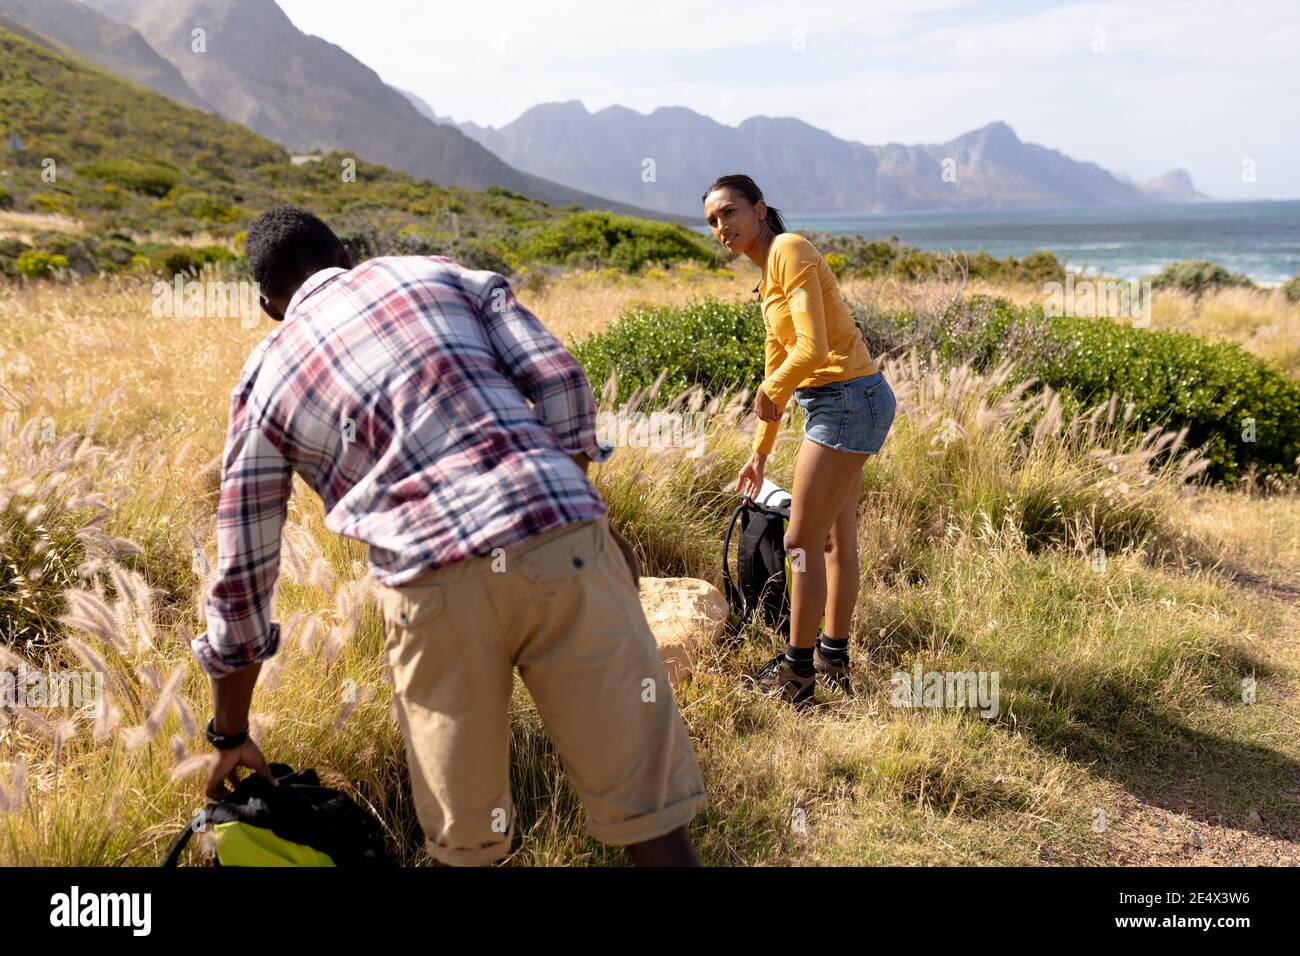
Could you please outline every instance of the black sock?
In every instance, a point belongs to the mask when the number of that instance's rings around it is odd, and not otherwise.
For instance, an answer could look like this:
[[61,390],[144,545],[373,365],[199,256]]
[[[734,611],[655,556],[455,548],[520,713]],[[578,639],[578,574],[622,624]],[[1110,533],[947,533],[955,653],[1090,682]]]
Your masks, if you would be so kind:
[[848,660],[848,638],[831,638],[823,633],[820,638],[819,645],[823,657],[832,662],[842,662]]
[[796,672],[802,676],[806,676],[814,672],[813,657],[813,648],[798,648],[787,643],[785,651],[786,660]]

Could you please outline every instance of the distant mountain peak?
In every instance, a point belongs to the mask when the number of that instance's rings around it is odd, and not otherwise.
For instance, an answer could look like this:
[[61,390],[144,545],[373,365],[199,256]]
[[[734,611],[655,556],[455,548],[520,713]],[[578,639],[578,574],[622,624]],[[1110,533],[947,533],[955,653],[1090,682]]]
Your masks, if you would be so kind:
[[1138,184],[1138,188],[1152,201],[1171,203],[1189,203],[1209,201],[1209,197],[1196,190],[1190,175],[1185,169],[1177,168],[1162,175]]

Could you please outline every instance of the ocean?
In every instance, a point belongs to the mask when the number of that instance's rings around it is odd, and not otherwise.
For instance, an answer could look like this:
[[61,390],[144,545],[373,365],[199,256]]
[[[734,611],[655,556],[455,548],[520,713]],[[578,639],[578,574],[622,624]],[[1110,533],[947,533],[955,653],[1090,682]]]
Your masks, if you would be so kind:
[[1038,249],[1050,250],[1078,271],[1135,280],[1153,274],[1167,263],[1183,259],[1208,259],[1263,284],[1280,283],[1300,272],[1300,201],[1214,203],[1085,209],[801,215],[792,211],[786,214],[786,225],[792,229],[858,234],[871,239],[896,235],[902,243],[932,250],[984,250],[995,257],[1021,256]]

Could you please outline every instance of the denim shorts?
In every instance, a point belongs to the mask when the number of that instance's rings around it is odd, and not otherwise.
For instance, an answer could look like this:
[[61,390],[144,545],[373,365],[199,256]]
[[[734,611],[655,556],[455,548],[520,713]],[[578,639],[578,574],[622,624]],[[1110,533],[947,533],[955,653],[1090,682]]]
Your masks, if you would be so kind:
[[881,371],[868,375],[824,385],[796,388],[792,396],[805,412],[804,436],[812,441],[835,450],[861,454],[878,454],[895,418],[896,402],[894,393]]

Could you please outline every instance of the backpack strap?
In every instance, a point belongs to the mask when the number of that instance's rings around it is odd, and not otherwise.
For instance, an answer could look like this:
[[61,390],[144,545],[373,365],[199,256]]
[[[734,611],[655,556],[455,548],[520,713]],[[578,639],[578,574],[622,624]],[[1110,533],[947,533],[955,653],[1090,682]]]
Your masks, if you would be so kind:
[[170,868],[177,867],[180,856],[194,834],[196,821],[192,816],[175,840],[162,866],[164,868]]
[[746,605],[743,595],[733,579],[730,568],[730,550],[733,531],[737,522],[749,505],[746,498],[734,509],[724,535],[723,574],[724,593],[729,605],[733,608],[739,608],[743,610]]

